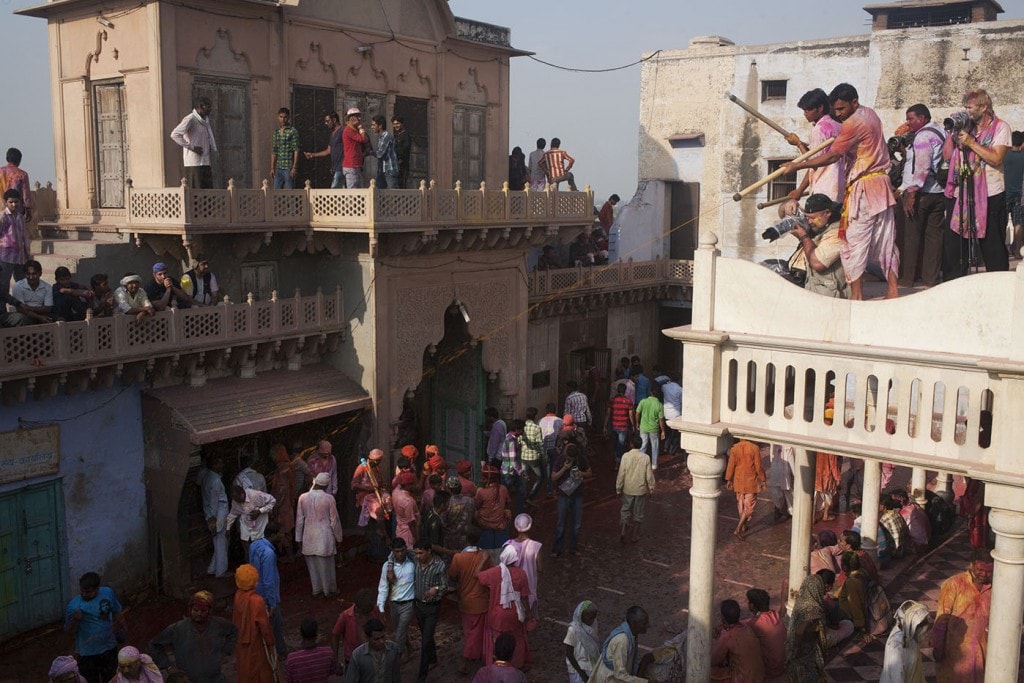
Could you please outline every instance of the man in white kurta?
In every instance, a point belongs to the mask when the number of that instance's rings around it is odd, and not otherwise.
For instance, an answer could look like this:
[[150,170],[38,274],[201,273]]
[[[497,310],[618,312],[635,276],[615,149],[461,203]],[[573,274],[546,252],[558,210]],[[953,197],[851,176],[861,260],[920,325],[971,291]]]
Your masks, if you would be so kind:
[[239,520],[240,537],[244,544],[247,552],[249,542],[263,538],[269,518],[269,513],[276,504],[276,499],[270,494],[254,489],[246,489],[233,485],[231,508],[226,520],[226,528],[229,532],[236,520]]
[[295,539],[300,545],[311,579],[313,596],[337,594],[335,559],[338,544],[342,542],[342,530],[334,497],[325,491],[331,482],[329,474],[323,472],[317,475],[310,491],[301,495],[298,500],[296,518]]
[[771,454],[767,480],[769,493],[775,509],[775,519],[792,516],[793,494],[793,467],[795,460],[795,453],[792,446],[774,443],[771,447]]
[[207,465],[200,467],[197,478],[202,494],[204,516],[212,537],[214,552],[206,573],[220,578],[225,575],[228,567],[226,518],[229,510],[228,497],[221,476],[224,469],[223,459],[216,458]]

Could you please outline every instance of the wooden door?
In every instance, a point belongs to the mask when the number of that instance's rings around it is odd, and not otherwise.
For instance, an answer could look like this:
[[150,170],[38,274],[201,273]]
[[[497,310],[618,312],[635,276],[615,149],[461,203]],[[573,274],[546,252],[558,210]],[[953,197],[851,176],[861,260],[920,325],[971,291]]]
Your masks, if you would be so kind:
[[[314,152],[324,150],[329,146],[330,130],[324,123],[324,118],[336,110],[336,94],[334,89],[295,85],[293,89],[292,98],[292,125],[298,130],[301,150]],[[295,186],[297,189],[304,186],[305,181],[309,180],[313,188],[330,188],[333,178],[330,157],[323,157],[307,160],[301,153]]]
[[97,83],[94,87],[94,108],[96,159],[97,203],[100,208],[123,208],[125,187],[128,176],[127,108],[125,104],[124,82]]
[[478,189],[480,184],[484,179],[486,112],[484,107],[464,106],[455,106],[453,113],[453,139],[452,143],[453,155],[452,183],[462,180],[462,189]]
[[[418,189],[421,180],[425,180],[429,184],[430,175],[429,158],[429,121],[428,116],[429,100],[396,96],[393,117],[399,117],[403,119],[405,129],[410,137],[411,148],[407,188]],[[389,129],[392,124],[389,120]]]
[[236,188],[253,188],[252,178],[249,82],[197,78],[193,85],[193,102],[197,97],[206,96],[211,100],[212,110],[209,117],[217,147],[211,158],[214,189],[226,189],[229,179],[234,179]]

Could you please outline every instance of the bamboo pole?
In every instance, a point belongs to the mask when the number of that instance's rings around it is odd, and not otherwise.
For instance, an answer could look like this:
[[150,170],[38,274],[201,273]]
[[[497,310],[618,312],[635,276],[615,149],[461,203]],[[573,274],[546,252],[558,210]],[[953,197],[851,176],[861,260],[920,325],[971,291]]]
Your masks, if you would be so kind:
[[[756,206],[758,210],[763,209],[778,205],[785,202],[789,200],[789,196],[786,196],[765,202],[758,203]],[[798,198],[802,198],[807,196],[807,192],[805,192]]]
[[[767,176],[741,190],[733,195],[734,201],[740,201],[744,196],[768,183],[784,174],[784,168],[780,168]],[[799,163],[805,161],[833,143],[835,139],[834,137],[826,140],[794,159],[791,163]]]
[[781,126],[762,114],[742,100],[731,93],[727,93],[727,98],[731,101],[739,106],[748,113],[761,121],[785,137],[791,133]]

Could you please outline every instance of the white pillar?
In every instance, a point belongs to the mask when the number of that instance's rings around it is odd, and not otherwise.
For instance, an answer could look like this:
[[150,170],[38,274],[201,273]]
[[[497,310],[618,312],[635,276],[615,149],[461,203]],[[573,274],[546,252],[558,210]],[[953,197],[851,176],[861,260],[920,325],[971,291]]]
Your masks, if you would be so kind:
[[936,477],[935,493],[944,499],[948,504],[953,504],[954,494],[952,487],[952,475],[948,472],[942,471],[938,471]]
[[791,613],[798,592],[809,571],[810,538],[813,526],[816,456],[814,451],[799,448],[795,448],[793,479],[793,512],[791,532],[791,545],[788,580],[787,613]]
[[881,468],[879,460],[864,459],[864,478],[862,504],[862,519],[861,528],[862,548],[870,553],[873,557],[877,557],[877,533],[879,521],[880,488],[881,482]]
[[994,508],[989,513],[989,522],[996,536],[996,544],[993,553],[994,566],[985,669],[985,683],[1012,683],[1018,680],[1022,616],[1024,612],[1024,513]]
[[710,660],[712,636],[715,557],[717,529],[717,505],[721,490],[722,477],[726,466],[726,458],[690,451],[687,462],[693,481],[690,493],[692,501],[689,585],[687,653],[687,680],[698,681],[710,680]]
[[924,506],[926,502],[925,492],[927,480],[926,475],[926,469],[919,467],[912,468],[911,487],[911,495],[919,505]]

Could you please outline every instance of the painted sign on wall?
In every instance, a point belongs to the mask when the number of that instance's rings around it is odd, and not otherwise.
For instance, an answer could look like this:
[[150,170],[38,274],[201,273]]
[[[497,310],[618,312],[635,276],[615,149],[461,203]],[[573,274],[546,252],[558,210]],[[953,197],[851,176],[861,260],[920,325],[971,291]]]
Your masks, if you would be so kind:
[[0,433],[0,484],[59,473],[59,428],[56,424],[46,426]]

